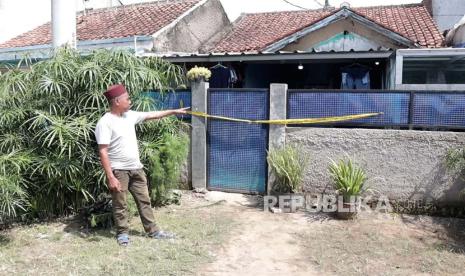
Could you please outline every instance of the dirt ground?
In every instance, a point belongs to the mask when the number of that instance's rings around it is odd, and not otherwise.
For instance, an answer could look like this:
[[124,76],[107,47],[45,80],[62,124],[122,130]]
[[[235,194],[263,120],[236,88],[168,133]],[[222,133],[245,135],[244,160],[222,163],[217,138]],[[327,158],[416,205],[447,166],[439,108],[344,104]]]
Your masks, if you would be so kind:
[[358,275],[363,274],[380,275],[465,275],[465,220],[460,219],[392,214],[366,213],[360,214],[356,220],[345,221],[336,219],[330,215],[319,213],[309,213],[301,212],[276,214],[264,211],[252,199],[235,195],[218,193],[209,197],[219,201],[223,196],[225,205],[235,211],[237,224],[226,243],[216,253],[216,260],[202,267],[197,275]]
[[216,261],[205,266],[199,273],[199,275],[312,275],[316,274],[314,267],[308,262],[303,254],[304,247],[300,245],[297,234],[305,231],[306,223],[297,216],[291,215],[277,215],[260,211],[236,207],[237,209],[237,219],[240,223],[235,232],[230,234],[230,237],[226,244],[217,252]]
[[77,224],[66,222],[45,223],[36,225],[20,226],[0,233],[0,275],[10,274],[29,275],[100,275],[104,274],[119,275],[338,275],[464,275],[465,265],[465,220],[460,219],[390,214],[362,213],[357,219],[349,221],[338,220],[324,213],[272,213],[262,211],[260,197],[212,192],[205,194],[185,192],[181,204],[157,209],[155,213],[161,227],[178,233],[178,239],[172,242],[150,240],[145,237],[138,216],[131,221],[131,245],[127,248],[119,248],[114,241],[114,232],[103,230],[87,232]]

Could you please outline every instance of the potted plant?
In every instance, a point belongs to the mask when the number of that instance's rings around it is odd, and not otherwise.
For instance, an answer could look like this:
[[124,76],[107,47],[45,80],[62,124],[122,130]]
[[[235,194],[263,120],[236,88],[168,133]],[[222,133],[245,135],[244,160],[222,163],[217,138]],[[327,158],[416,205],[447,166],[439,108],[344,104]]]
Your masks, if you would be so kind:
[[[342,219],[350,219],[355,217],[359,208],[359,197],[365,190],[365,183],[367,179],[366,175],[363,169],[354,164],[351,159],[341,160],[336,163],[333,160],[329,167],[330,174],[334,184],[334,187],[338,195],[338,207],[337,216]],[[339,202],[342,198],[343,203]]]
[[192,68],[187,72],[187,79],[191,81],[208,81],[211,76],[211,71],[208,69],[204,67],[198,67],[196,66]]
[[[268,153],[267,158],[268,163],[274,178],[272,189],[272,193],[280,196],[284,195],[290,202],[284,205],[290,205],[290,211],[292,212],[297,210],[293,204],[298,200],[302,198],[300,194],[302,191],[304,173],[308,164],[308,157],[302,154],[295,145],[287,145],[280,148],[270,150]],[[280,198],[280,208],[284,209],[288,206],[281,206],[283,202]]]

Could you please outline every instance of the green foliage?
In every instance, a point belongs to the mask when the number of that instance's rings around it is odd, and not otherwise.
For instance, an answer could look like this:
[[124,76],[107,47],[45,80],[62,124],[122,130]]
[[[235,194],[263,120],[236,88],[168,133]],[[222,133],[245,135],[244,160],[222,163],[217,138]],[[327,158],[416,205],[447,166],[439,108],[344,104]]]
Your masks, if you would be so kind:
[[332,179],[334,183],[334,187],[339,194],[343,196],[345,202],[347,200],[352,196],[357,196],[361,194],[365,189],[365,183],[367,179],[366,175],[363,169],[354,164],[352,160],[348,159],[347,161],[341,160],[337,163],[333,161],[332,162],[329,167],[330,174]]
[[[465,173],[465,148],[462,148],[458,149],[453,149],[449,150],[446,156],[446,162],[447,168],[451,171],[461,174],[462,178]],[[465,189],[460,190],[460,197],[465,200]]]
[[108,213],[96,214],[91,214],[89,218],[89,226],[92,228],[111,228],[111,227],[113,223],[112,216],[113,216],[111,212],[106,212]]
[[0,175],[0,224],[5,223],[9,218],[13,218],[17,216],[19,211],[26,211],[26,208],[28,208],[28,196],[25,190],[28,187],[22,183],[20,177],[16,175],[10,176]]
[[453,170],[460,170],[460,171],[465,169],[465,149],[452,149],[447,152],[446,159],[446,164],[448,168],[448,169]]
[[[134,110],[147,110],[151,108],[150,101],[145,100],[143,91],[156,90],[166,91],[178,87],[184,79],[181,68],[157,58],[138,58],[128,52],[120,51],[97,50],[88,55],[83,56],[72,50],[64,48],[57,51],[52,58],[32,64],[26,60],[0,76],[0,156],[0,222],[18,217],[49,217],[69,214],[90,203],[101,193],[107,191],[104,174],[99,161],[93,130],[98,119],[107,111],[108,107],[103,91],[110,85],[116,83],[125,83],[135,104]],[[180,123],[175,119],[171,119],[149,124],[138,128],[138,134],[146,139],[151,148],[156,149],[161,136],[164,132],[177,133]],[[20,68],[21,64],[27,64],[28,68]]]
[[273,190],[280,193],[296,193],[302,191],[302,183],[305,171],[308,164],[308,157],[302,154],[295,145],[287,145],[281,148],[271,150],[268,152],[267,161],[272,171],[276,178],[273,186]]
[[149,176],[152,187],[151,196],[155,205],[165,205],[171,203],[175,203],[179,201],[179,195],[171,191],[179,186],[180,175],[182,166],[187,157],[189,140],[187,134],[174,134],[166,133],[162,135],[158,145],[148,157],[149,169]]

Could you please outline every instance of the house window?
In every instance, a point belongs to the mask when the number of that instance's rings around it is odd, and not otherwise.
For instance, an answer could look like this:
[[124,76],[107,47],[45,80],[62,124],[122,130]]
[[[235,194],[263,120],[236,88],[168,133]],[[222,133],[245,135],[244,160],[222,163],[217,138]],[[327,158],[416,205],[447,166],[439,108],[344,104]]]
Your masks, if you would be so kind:
[[460,55],[454,56],[437,56],[423,57],[419,56],[411,57],[404,56],[403,61],[403,73],[402,84],[465,84],[465,55]]

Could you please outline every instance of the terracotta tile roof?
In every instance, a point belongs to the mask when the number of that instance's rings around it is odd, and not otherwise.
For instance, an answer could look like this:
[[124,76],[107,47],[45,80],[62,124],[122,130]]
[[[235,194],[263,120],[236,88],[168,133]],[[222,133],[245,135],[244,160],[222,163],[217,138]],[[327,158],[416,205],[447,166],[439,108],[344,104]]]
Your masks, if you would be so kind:
[[[210,51],[213,52],[236,52],[261,51],[271,44],[319,21],[339,11],[340,9],[327,11],[329,10],[318,10],[262,13],[246,14],[240,17],[234,24],[233,30],[217,43]],[[444,39],[439,31],[437,26],[424,6],[420,4],[410,4],[406,5],[384,6],[351,8],[352,11],[368,19],[417,43],[423,47],[440,47],[443,43]]]
[[[187,0],[185,1],[163,1],[129,5],[117,7],[93,10],[87,11],[85,16],[83,12],[78,13],[76,21],[77,35],[77,40],[93,40],[119,38],[129,37],[137,35],[152,35],[162,28],[170,23],[199,2],[201,0]],[[10,40],[0,45],[0,48],[21,47],[26,46],[47,44],[51,44],[51,23],[49,22]]]

